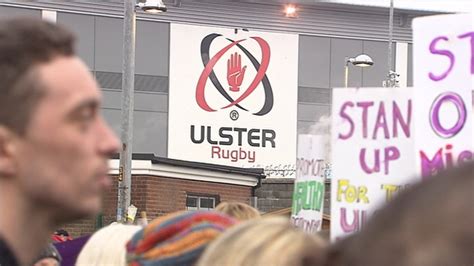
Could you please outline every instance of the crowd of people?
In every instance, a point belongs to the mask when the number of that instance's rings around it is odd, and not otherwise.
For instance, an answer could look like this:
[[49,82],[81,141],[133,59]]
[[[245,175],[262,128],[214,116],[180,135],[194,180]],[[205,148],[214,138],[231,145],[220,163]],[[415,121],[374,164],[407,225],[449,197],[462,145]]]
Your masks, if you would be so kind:
[[[461,265],[474,265],[474,231],[472,227],[474,220],[473,198],[474,178],[474,164],[470,164],[444,172],[421,184],[415,185],[397,197],[375,215],[362,231],[334,243],[329,243],[320,235],[307,234],[291,224],[288,217],[278,216],[262,217],[256,209],[246,204],[238,202],[221,202],[214,211],[183,211],[169,214],[153,220],[145,226],[114,223],[99,230],[93,234],[81,249],[74,265],[125,265],[138,266],[143,265],[250,266],[254,265],[297,266],[309,265],[324,266],[363,265]],[[41,255],[35,265],[60,265],[61,257],[51,244]]]
[[[99,88],[85,65],[74,52],[74,36],[67,30],[55,24],[31,19],[8,19],[0,22],[0,163],[0,266],[31,265],[58,265],[66,259],[50,244],[52,233],[63,224],[98,213],[101,208],[101,194],[110,186],[107,159],[118,151],[118,140],[104,121],[100,113],[101,96]],[[467,163],[451,169],[406,190],[380,210],[361,231],[334,243],[329,243],[321,236],[308,234],[295,227],[285,217],[261,217],[257,210],[243,203],[223,202],[214,211],[183,211],[156,218],[144,226],[117,224],[108,225],[84,240],[75,265],[195,265],[199,266],[236,265],[424,265],[474,265],[474,241],[474,164]],[[56,242],[72,241],[63,231],[52,236]]]

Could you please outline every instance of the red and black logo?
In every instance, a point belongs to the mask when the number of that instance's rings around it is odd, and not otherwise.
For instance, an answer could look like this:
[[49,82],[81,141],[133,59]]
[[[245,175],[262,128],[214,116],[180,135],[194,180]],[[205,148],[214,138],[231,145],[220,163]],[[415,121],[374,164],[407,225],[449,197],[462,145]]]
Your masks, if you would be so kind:
[[[207,79],[210,79],[213,85],[223,97],[230,103],[220,108],[225,109],[234,106],[246,111],[249,111],[239,104],[253,92],[261,82],[262,83],[265,96],[265,101],[262,108],[253,114],[258,116],[262,116],[270,112],[273,106],[273,94],[271,85],[266,74],[270,60],[270,48],[267,42],[263,39],[259,37],[252,37],[247,40],[252,40],[257,42],[261,50],[262,57],[260,63],[245,47],[240,44],[248,39],[236,40],[226,38],[230,43],[219,51],[211,59],[209,53],[211,44],[214,40],[223,35],[214,33],[206,36],[201,43],[201,55],[204,68],[200,76],[196,89],[196,96],[197,104],[204,110],[210,112],[216,111],[216,109],[211,108],[206,101],[205,96],[205,90]],[[214,72],[213,68],[225,53],[234,46],[238,47],[241,51],[251,62],[257,73],[247,89],[236,99],[233,99],[224,88]],[[227,80],[230,92],[239,92],[246,72],[246,66],[242,66],[241,56],[238,52],[231,54],[227,62]]]

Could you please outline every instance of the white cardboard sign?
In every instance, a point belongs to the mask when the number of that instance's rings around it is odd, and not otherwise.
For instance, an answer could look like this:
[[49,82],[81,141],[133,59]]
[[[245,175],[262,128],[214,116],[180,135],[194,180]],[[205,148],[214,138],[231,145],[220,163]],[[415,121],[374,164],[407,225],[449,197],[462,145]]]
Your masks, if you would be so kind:
[[324,135],[298,135],[298,153],[296,165],[296,177],[293,195],[292,212],[291,220],[294,225],[303,229],[305,232],[313,234],[321,230],[323,215],[325,189],[324,178],[327,159],[325,158],[324,149],[326,141]]
[[406,185],[418,181],[443,169],[467,160],[471,160],[473,156],[472,109],[472,91],[474,87],[474,23],[472,15],[441,15],[415,19],[413,24],[414,34],[414,88],[406,88],[334,89],[333,96],[332,122],[333,172],[331,203],[331,239],[333,240],[359,230],[373,213],[378,208]]
[[333,89],[332,122],[332,161],[333,171],[331,187],[331,239],[334,240],[359,230],[363,227],[369,216],[382,204],[389,200],[404,188],[406,184],[413,182],[414,162],[412,131],[413,107],[412,91],[407,88],[365,88],[361,89]]
[[472,14],[442,15],[418,18],[413,21],[414,47],[414,110],[415,116],[414,125],[417,172],[426,177],[446,168],[467,160],[471,160],[473,156],[472,150],[472,90],[474,86],[474,23]]

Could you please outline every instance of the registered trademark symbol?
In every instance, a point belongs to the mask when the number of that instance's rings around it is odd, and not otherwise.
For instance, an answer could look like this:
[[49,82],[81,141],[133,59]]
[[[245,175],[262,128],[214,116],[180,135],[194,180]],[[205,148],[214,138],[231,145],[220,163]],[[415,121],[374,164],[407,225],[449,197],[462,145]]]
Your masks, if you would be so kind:
[[234,121],[235,121],[239,118],[239,114],[236,110],[232,110],[230,113],[230,118]]

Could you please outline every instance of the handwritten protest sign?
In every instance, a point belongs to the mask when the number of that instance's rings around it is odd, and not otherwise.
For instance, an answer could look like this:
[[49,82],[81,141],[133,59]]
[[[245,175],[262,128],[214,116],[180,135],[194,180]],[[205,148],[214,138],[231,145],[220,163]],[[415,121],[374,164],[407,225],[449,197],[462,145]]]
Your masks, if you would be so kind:
[[331,186],[331,239],[333,240],[359,230],[363,227],[369,216],[382,204],[389,200],[404,188],[406,184],[417,180],[413,178],[414,168],[414,159],[412,131],[413,106],[412,91],[407,88],[367,88],[363,89],[333,89],[332,122],[332,152],[333,174]]
[[471,160],[473,156],[472,147],[472,97],[471,92],[474,87],[474,22],[471,14],[460,15],[443,15],[418,18],[413,21],[414,47],[414,111],[417,115],[414,122],[414,133],[416,153],[417,171],[424,176],[428,176],[448,167],[467,160]]
[[419,181],[420,174],[424,177],[431,175],[443,169],[473,158],[472,105],[472,92],[474,88],[474,22],[471,15],[444,15],[416,19],[413,24],[414,34],[414,88],[362,89],[333,89],[333,130],[332,135],[333,161],[333,176],[331,188],[331,236],[333,240],[360,229],[371,215],[384,203],[408,184]]
[[471,15],[443,15],[415,19],[413,24],[414,34],[414,88],[364,89],[335,89],[333,93],[333,130],[332,134],[333,156],[333,172],[331,210],[331,236],[333,240],[360,229],[377,208],[410,183],[420,181],[419,176],[429,176],[443,169],[473,158],[472,105],[472,92],[474,88],[474,22]]
[[325,191],[324,180],[324,168],[326,160],[324,152],[324,148],[326,141],[324,135],[298,135],[298,149],[296,169],[296,176],[293,197],[291,222],[301,228],[306,232],[311,233],[315,233],[321,229],[323,212],[324,196]]

